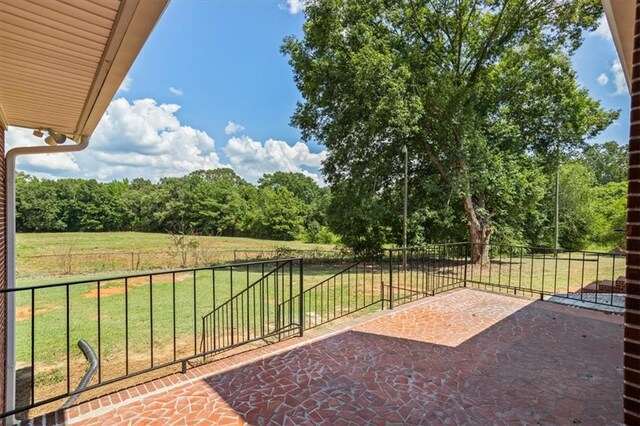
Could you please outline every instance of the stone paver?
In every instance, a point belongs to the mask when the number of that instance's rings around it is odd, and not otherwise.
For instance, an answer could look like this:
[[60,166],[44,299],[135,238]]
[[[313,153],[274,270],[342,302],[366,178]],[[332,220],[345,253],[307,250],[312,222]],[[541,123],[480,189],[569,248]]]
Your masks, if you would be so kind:
[[544,299],[551,302],[571,306],[612,313],[623,314],[624,312],[625,300],[625,295],[616,293],[612,294],[580,293],[573,293],[571,294],[556,295],[550,296],[545,296]]
[[196,377],[190,382],[167,387],[67,421],[67,424],[101,425],[118,424],[313,424],[336,425],[361,424],[616,424],[622,422],[622,319],[618,316],[470,290],[461,290],[403,310],[389,312],[323,339],[216,374]]

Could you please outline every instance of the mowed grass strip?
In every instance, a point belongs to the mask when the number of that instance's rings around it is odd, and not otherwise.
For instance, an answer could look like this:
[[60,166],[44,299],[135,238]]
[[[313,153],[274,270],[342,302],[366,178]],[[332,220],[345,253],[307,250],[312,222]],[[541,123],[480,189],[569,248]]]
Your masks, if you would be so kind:
[[[176,254],[171,235],[155,233],[123,232],[106,232],[102,233],[25,233],[17,235],[17,271],[19,279],[47,278],[54,276],[70,276],[119,271],[132,271],[177,268],[182,265],[182,255]],[[298,241],[282,241],[235,237],[193,236],[197,243],[197,247],[187,251],[187,266],[227,263],[236,260],[260,258],[267,259],[278,257],[278,252],[283,249],[326,252],[335,250],[334,245],[309,244]]]
[[[17,244],[18,256],[27,256],[60,254],[71,249],[77,253],[93,253],[98,252],[143,250],[164,250],[172,245],[171,235],[158,233],[124,232],[98,232],[94,233],[82,232],[62,233],[21,233],[17,235]],[[299,241],[284,241],[237,237],[203,236],[194,236],[201,246],[229,250],[268,250],[280,247],[287,247],[293,249],[318,249],[329,250],[333,249],[334,245],[310,244]]]

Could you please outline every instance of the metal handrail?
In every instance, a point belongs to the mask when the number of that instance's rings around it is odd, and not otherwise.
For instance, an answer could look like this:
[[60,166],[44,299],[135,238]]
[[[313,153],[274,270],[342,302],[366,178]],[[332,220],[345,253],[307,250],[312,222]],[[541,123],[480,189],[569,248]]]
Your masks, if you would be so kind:
[[320,286],[341,275],[349,271],[353,268],[363,263],[363,261],[359,261],[338,272],[309,288],[304,291],[304,293],[307,293],[314,290],[315,288]]
[[213,310],[205,315],[202,316],[202,319],[205,319],[213,314],[220,309],[229,304],[234,300],[242,296],[248,291],[266,279],[284,268],[291,261],[283,261],[283,263],[272,270],[248,286],[244,289],[234,295],[229,299],[218,306]]

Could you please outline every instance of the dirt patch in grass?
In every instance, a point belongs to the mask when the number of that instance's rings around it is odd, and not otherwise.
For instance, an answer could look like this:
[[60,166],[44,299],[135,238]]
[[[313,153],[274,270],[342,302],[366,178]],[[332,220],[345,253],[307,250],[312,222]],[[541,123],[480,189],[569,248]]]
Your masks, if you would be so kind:
[[[108,288],[104,288],[100,290],[100,297],[106,297],[123,294],[125,293],[125,287],[110,287]],[[98,297],[98,289],[93,289],[83,294],[85,298],[92,299]]]
[[[18,306],[16,309],[16,317],[17,321],[31,319],[32,315],[31,308],[30,306]],[[40,315],[44,313],[51,312],[57,310],[61,308],[60,306],[47,306],[43,307],[37,308],[35,310],[34,316]]]
[[[107,281],[106,280],[100,289],[100,297],[106,297],[125,294],[126,290],[124,283],[124,279],[123,279],[116,283]],[[147,276],[128,278],[128,287],[136,287],[145,285],[149,285],[149,277]],[[154,275],[154,280],[153,284],[164,284],[172,282],[172,278],[171,274],[164,274],[160,273]],[[94,299],[98,297],[98,288],[93,288],[82,295],[88,299]],[[176,283],[189,279],[193,275],[186,273],[175,274]]]

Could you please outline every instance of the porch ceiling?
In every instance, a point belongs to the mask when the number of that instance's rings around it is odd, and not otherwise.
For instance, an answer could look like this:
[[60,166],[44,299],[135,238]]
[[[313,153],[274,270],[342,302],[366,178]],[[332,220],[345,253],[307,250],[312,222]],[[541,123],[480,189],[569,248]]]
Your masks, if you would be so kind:
[[2,0],[0,4],[0,127],[12,126],[47,129],[66,134],[77,140],[92,133],[154,26],[170,0]]
[[633,47],[636,1],[626,0],[602,0],[603,5],[607,21],[611,31],[618,55],[624,71],[627,83],[630,88],[632,73]]

